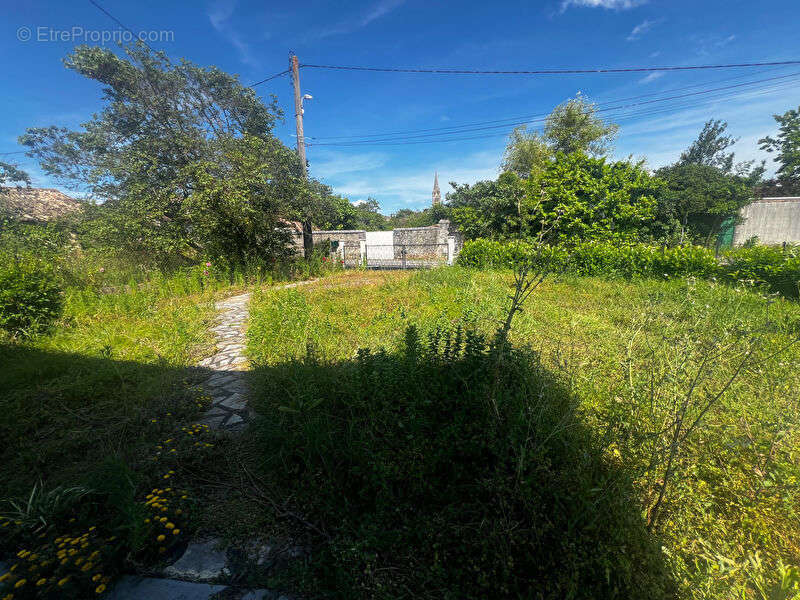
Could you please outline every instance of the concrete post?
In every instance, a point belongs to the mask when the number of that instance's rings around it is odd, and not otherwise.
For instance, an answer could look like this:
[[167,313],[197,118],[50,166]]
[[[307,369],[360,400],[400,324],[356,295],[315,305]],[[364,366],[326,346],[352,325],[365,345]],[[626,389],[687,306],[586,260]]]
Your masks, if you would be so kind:
[[359,252],[360,259],[359,261],[361,266],[367,266],[366,263],[367,256],[366,255],[366,240],[359,240],[360,254]]
[[455,237],[449,236],[447,239],[447,264],[451,266],[454,264],[455,256]]

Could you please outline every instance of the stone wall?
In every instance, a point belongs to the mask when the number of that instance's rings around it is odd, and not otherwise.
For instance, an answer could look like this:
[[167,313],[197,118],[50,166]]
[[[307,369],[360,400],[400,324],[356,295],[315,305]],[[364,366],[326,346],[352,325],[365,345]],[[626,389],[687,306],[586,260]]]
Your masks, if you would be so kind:
[[800,243],[800,197],[787,197],[785,198],[766,198],[758,200],[742,209],[741,214],[743,222],[735,227],[733,245],[740,245],[756,235],[760,243],[765,244]]
[[[451,223],[447,220],[442,220],[435,225],[425,227],[401,228],[393,230],[392,235],[393,252],[396,259],[402,259],[404,249],[406,259],[418,258],[443,257],[448,256],[448,238],[454,238],[455,244],[455,254],[457,255],[463,245],[463,237],[455,228],[451,228]],[[367,242],[366,230],[314,230],[313,235],[314,244],[327,240],[338,242],[338,246],[347,248],[347,260],[360,248],[361,242]],[[302,233],[292,230],[292,242],[298,254],[303,255],[303,242]]]
[[[449,220],[441,220],[435,225],[425,227],[403,228],[393,230],[393,240],[395,257],[400,258],[405,247],[407,257],[411,258],[416,256],[423,257],[430,255],[447,256],[447,240],[451,233]],[[457,252],[461,247],[457,244]]]

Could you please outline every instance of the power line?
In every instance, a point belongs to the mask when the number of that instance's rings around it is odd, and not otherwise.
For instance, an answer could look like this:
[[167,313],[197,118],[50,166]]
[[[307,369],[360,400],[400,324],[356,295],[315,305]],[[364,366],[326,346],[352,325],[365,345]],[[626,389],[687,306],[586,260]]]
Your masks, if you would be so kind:
[[[423,139],[401,138],[360,142],[320,143],[311,144],[311,146],[383,146],[417,144],[436,143],[505,137],[508,132],[498,132],[493,133],[462,137],[452,136],[441,136],[436,139]],[[650,110],[633,111],[617,115],[613,118],[619,120],[625,120],[658,114],[673,113],[677,110],[690,109],[723,98],[737,95],[739,92],[732,94],[728,91],[709,97],[705,97],[699,102],[686,103],[680,101],[668,107],[660,107]],[[747,90],[747,94],[760,95],[776,91],[795,84],[794,80],[777,84],[760,90]],[[626,107],[617,107],[618,111]],[[469,133],[467,132],[453,132],[457,133]]]
[[[307,139],[322,140],[353,140],[389,136],[441,131],[445,132],[452,131],[457,132],[465,128],[494,124],[505,124],[510,125],[520,121],[525,123],[538,118],[546,117],[549,113],[532,114],[484,121],[480,121],[456,125],[378,133],[374,134],[360,134],[336,136],[306,136]],[[655,96],[666,93],[670,93],[707,86],[709,83],[714,84],[736,80],[751,76],[751,74],[746,74],[720,79],[706,83],[700,83],[623,98],[601,102],[596,105],[601,107],[611,104]]]
[[266,78],[254,83],[246,87],[254,88],[254,87],[281,76],[289,73],[292,69],[285,69],[285,70],[270,76]]
[[331,70],[429,74],[457,74],[480,75],[540,75],[563,74],[595,74],[647,72],[700,70],[795,65],[800,64],[800,60],[792,60],[790,61],[780,61],[703,65],[677,66],[642,67],[598,68],[515,70],[482,70],[460,69],[426,68],[380,67],[329,65],[310,64],[304,63],[301,67]]
[[[102,12],[122,28],[131,33],[135,38],[143,43],[151,52],[156,52],[132,30],[94,0],[87,0],[95,7]],[[247,86],[252,88],[259,85],[276,78],[289,72],[289,68],[280,72]]]
[[[369,145],[379,142],[393,142],[436,137],[442,137],[467,133],[497,129],[506,129],[511,126],[538,123],[543,123],[545,119],[532,120],[527,119],[521,121],[504,123],[499,125],[492,125],[464,128],[454,131],[444,131],[433,133],[426,133],[415,135],[390,136],[379,138],[372,136],[368,139],[361,139],[337,142],[322,142],[312,143],[313,146],[336,145]],[[792,78],[800,76],[800,71],[790,74],[715,88],[711,88],[690,93],[668,96],[645,101],[602,108],[595,111],[604,113],[629,109],[677,99],[682,100],[691,96],[704,95],[736,89],[761,83]]]
[[94,6],[102,12],[122,28],[132,34],[133,37],[135,38],[148,48],[151,52],[155,52],[141,37],[136,35],[134,31],[128,27],[113,15],[94,0],[88,0],[90,4]]

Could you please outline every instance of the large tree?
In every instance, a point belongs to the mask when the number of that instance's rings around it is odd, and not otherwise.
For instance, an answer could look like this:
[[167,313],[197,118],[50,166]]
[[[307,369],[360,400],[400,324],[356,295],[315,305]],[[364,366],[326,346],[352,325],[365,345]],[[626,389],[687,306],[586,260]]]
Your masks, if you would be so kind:
[[[102,84],[105,107],[75,132],[57,126],[30,129],[19,139],[40,162],[45,172],[71,187],[85,190],[105,203],[99,213],[115,213],[111,221],[121,241],[146,250],[149,240],[161,242],[155,251],[233,252],[225,258],[236,260],[259,253],[257,248],[232,250],[228,244],[206,236],[243,232],[252,218],[252,211],[271,211],[271,216],[258,219],[270,223],[299,197],[302,184],[300,165],[293,153],[272,136],[272,127],[281,115],[274,96],[265,104],[254,91],[215,67],[204,68],[183,60],[177,63],[141,44],[125,48],[123,57],[106,48],[79,46],[64,60],[67,68]],[[241,220],[238,227],[213,225],[217,216],[197,209],[205,203],[209,206],[228,206],[227,220]],[[211,179],[237,182],[224,186]],[[254,156],[264,164],[251,164]],[[262,177],[260,185],[253,179]]]
[[577,96],[557,106],[546,119],[542,134],[523,125],[516,128],[510,133],[500,170],[514,173],[523,178],[540,175],[559,152],[566,154],[579,152],[596,157],[606,156],[611,150],[614,138],[618,130],[618,125],[605,121],[597,115],[597,107],[579,94]]
[[609,154],[613,148],[613,142],[619,128],[616,124],[604,121],[601,117],[597,116],[597,106],[579,95],[557,106],[546,119],[544,131],[544,137],[554,153],[560,153],[569,154],[575,152],[581,152],[593,157],[600,157]]
[[738,222],[740,209],[753,201],[753,182],[747,177],[726,173],[714,166],[707,164],[677,164],[657,170],[655,174],[666,182],[666,186],[659,200],[658,217],[659,221],[666,224],[672,222],[680,233],[680,243],[687,239],[709,245],[719,233],[724,222]]
[[737,142],[737,138],[725,134],[728,125],[725,121],[711,119],[706,122],[698,137],[680,157],[678,164],[691,164],[713,166],[725,172],[729,172],[733,169],[734,153],[725,151]]
[[17,165],[1,161],[0,162],[0,186],[6,186],[10,184],[18,185],[23,184],[29,186],[31,182],[29,174],[17,166]]
[[537,228],[552,229],[551,238],[567,244],[596,239],[626,241],[638,239],[653,217],[657,198],[663,184],[659,180],[650,176],[642,165],[624,161],[609,162],[604,158],[595,158],[577,152],[567,155],[559,154],[540,178],[530,179],[527,183],[528,191],[525,204]]
[[770,153],[777,153],[776,160],[779,165],[777,172],[777,184],[786,194],[788,189],[800,194],[800,105],[797,109],[790,110],[781,115],[773,115],[779,126],[777,137],[767,136],[759,140],[760,147]]

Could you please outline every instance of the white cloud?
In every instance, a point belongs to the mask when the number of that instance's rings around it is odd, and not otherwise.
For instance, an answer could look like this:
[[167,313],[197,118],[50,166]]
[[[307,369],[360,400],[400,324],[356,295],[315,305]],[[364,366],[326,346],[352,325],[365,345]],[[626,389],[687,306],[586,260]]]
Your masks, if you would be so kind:
[[337,152],[327,151],[318,156],[313,155],[313,149],[309,156],[312,175],[316,177],[325,178],[344,173],[352,173],[372,170],[382,167],[386,164],[387,158],[385,154],[376,152],[370,152],[359,154],[351,154],[343,152]]
[[656,71],[650,73],[646,76],[639,80],[639,84],[647,84],[652,82],[664,76],[664,72]]
[[633,41],[637,40],[644,34],[651,30],[654,26],[660,22],[659,20],[649,20],[647,19],[642,22],[634,27],[630,34],[625,38],[629,41]]
[[245,64],[252,67],[260,68],[260,62],[252,52],[249,46],[244,40],[242,36],[236,31],[230,23],[230,19],[235,11],[237,0],[220,0],[211,6],[207,14],[210,22],[214,29],[228,40],[238,51],[241,61]]
[[578,7],[597,8],[601,8],[609,10],[627,10],[647,3],[649,0],[562,0],[561,5],[561,12],[563,12],[571,6]]
[[364,11],[333,26],[317,32],[313,37],[320,38],[351,33],[368,25],[374,21],[379,19],[403,4],[406,0],[379,0]]
[[[358,171],[330,173],[324,178],[326,183],[332,186],[335,193],[346,196],[354,203],[372,197],[378,200],[384,213],[389,214],[401,208],[424,208],[430,205],[434,176],[434,171],[438,171],[440,185],[443,195],[450,190],[449,182],[472,183],[479,180],[496,178],[498,160],[502,153],[502,148],[495,151],[483,151],[463,156],[425,164],[394,167],[388,162]],[[373,159],[371,153],[363,154],[356,153],[352,154],[343,153],[337,160],[346,158],[352,163],[366,165]],[[320,175],[312,161],[312,175]],[[442,156],[452,154],[443,149]]]

